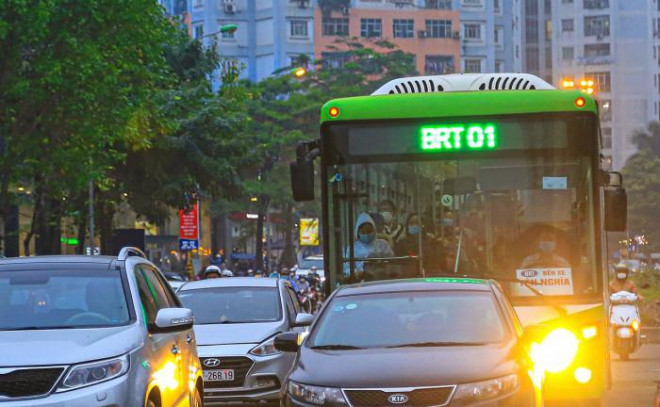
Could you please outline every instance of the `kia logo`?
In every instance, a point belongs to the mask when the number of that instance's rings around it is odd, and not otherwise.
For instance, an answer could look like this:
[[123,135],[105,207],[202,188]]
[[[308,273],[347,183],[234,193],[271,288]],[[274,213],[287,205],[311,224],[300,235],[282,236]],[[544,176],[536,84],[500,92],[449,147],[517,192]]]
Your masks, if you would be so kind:
[[208,367],[216,367],[220,365],[220,360],[216,358],[208,358],[210,359],[205,359],[203,362],[204,365]]
[[538,275],[538,271],[534,270],[525,270],[521,272],[521,273],[523,277],[535,277]]
[[402,404],[407,403],[409,399],[407,395],[401,394],[395,394],[388,397],[388,401],[393,404]]

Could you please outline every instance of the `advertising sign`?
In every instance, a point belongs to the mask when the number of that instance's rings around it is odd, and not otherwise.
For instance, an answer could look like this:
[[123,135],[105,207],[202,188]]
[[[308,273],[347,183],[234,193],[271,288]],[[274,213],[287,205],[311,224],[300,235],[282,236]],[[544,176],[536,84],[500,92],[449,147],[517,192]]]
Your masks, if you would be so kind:
[[300,218],[300,246],[317,246],[320,244],[319,239],[319,218]]
[[180,249],[184,251],[191,250],[199,248],[199,210],[198,203],[195,203],[189,211],[181,210],[179,212],[179,237]]
[[[516,270],[516,275],[517,279],[529,282],[533,287],[544,295],[573,295],[573,287],[572,272],[570,268],[535,268],[531,269],[520,269]],[[535,294],[525,287],[519,285],[515,285],[516,289],[514,295],[525,296],[534,296]]]

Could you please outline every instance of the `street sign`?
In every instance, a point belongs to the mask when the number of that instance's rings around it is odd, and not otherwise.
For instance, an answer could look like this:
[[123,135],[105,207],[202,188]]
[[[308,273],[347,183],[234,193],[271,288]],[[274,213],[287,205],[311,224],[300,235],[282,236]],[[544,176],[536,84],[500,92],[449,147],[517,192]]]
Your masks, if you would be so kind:
[[181,239],[179,239],[179,247],[181,251],[186,251],[195,250],[199,249],[199,241],[197,240]]
[[300,246],[319,246],[319,218],[300,218]]
[[199,212],[198,203],[195,203],[189,211],[181,210],[179,212],[179,246],[181,251],[195,250],[199,248]]

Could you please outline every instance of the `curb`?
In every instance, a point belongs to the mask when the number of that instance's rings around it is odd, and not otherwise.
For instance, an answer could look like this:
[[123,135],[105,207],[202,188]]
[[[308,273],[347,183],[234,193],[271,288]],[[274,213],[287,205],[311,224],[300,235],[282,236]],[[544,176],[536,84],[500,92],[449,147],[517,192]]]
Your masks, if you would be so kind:
[[656,327],[650,328],[651,327],[647,328],[642,328],[641,333],[641,341],[644,343],[660,343],[660,328]]

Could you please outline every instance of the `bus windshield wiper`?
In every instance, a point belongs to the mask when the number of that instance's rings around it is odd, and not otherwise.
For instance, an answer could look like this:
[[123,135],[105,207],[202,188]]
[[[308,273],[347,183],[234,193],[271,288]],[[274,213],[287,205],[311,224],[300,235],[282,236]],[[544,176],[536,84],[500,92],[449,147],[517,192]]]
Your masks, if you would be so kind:
[[311,349],[320,350],[353,350],[364,349],[364,348],[356,346],[351,345],[339,344],[326,344],[328,345],[324,345],[312,346]]
[[419,342],[413,343],[404,344],[389,346],[386,348],[394,348],[417,347],[443,347],[466,346],[483,346],[487,344],[486,342]]

